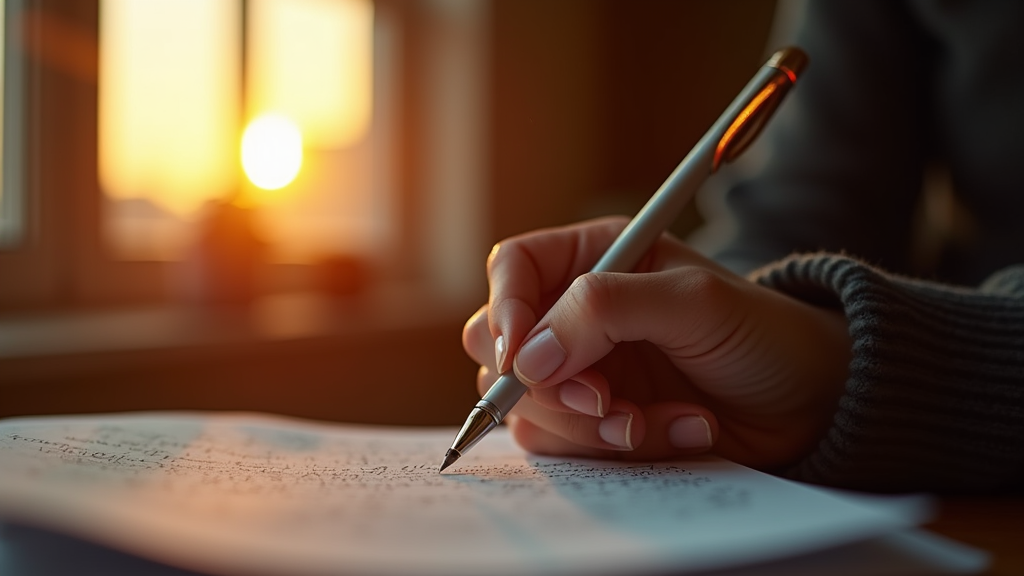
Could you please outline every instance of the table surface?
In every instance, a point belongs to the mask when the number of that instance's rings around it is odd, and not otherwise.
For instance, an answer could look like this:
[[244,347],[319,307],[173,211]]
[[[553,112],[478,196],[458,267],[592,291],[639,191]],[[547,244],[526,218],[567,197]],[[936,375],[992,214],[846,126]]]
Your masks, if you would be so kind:
[[946,497],[941,500],[941,507],[937,519],[924,527],[928,530],[992,553],[992,565],[984,574],[988,576],[1024,576],[1024,496],[1009,497]]

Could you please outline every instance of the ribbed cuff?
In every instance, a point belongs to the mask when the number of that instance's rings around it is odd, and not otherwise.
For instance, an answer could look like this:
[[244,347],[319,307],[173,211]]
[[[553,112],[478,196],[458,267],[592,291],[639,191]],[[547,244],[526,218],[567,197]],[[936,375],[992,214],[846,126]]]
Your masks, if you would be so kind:
[[814,304],[842,307],[847,316],[854,349],[847,384],[832,427],[814,451],[784,475],[803,481],[864,490],[905,491],[975,492],[1024,487],[1024,265],[1006,269],[978,288],[958,288],[889,275],[853,259],[835,255],[819,254],[792,257],[752,273],[752,280]]

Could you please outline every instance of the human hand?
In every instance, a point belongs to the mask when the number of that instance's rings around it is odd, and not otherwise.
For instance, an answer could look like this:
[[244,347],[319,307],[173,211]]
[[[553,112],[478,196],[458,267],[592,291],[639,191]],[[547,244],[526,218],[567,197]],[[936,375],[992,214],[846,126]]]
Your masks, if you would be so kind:
[[482,395],[502,372],[512,369],[529,390],[506,420],[517,443],[535,453],[604,458],[663,459],[712,451],[735,462],[766,469],[791,463],[810,451],[829,426],[845,381],[852,348],[842,312],[815,307],[735,275],[699,255],[671,236],[664,234],[632,273],[587,273],[627,223],[623,218],[609,218],[516,236],[497,245],[488,259],[489,301],[465,325],[462,345],[479,365],[478,388]]

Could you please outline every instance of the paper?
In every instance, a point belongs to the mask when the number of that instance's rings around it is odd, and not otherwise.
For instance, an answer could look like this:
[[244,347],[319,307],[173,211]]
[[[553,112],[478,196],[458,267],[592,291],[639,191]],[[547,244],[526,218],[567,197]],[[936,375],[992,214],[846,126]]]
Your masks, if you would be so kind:
[[499,428],[443,476],[436,466],[455,433],[455,429],[407,429],[320,425],[270,416],[154,413],[93,417],[13,419],[0,424],[0,517],[74,536],[187,569],[228,574],[597,574],[700,571],[765,561],[881,535],[922,519],[867,505],[712,458],[673,463],[639,464],[555,460],[524,455]]

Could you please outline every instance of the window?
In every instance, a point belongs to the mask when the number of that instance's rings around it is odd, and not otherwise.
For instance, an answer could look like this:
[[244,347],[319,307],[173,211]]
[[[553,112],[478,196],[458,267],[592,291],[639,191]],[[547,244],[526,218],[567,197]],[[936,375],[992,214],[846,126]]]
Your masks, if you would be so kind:
[[[373,108],[373,6],[370,0],[251,0],[247,3],[199,0],[102,0],[100,18],[99,144],[100,182],[108,202],[104,220],[108,242],[116,255],[133,260],[182,260],[205,203],[225,200],[251,210],[276,262],[311,263],[337,252],[367,254],[384,259],[393,243],[394,215],[388,208],[394,191],[376,181],[390,173],[388,150],[377,147],[389,107]],[[245,133],[242,172],[238,171],[238,134]],[[383,62],[377,76],[389,72]]]
[[[249,257],[255,267],[252,294],[317,289],[324,272],[360,269],[377,281],[464,292],[480,288],[479,264],[489,245],[479,212],[484,207],[481,130],[484,4],[464,0],[416,4],[378,0],[7,0],[6,11],[5,72],[3,194],[0,198],[0,311],[172,302],[195,294],[197,262],[221,270]],[[242,133],[252,154],[265,158],[243,171]],[[443,84],[427,81],[424,69],[446,76]],[[300,144],[277,150],[290,132]],[[249,247],[244,259],[236,250],[239,241]],[[292,153],[292,174],[284,159]]]

